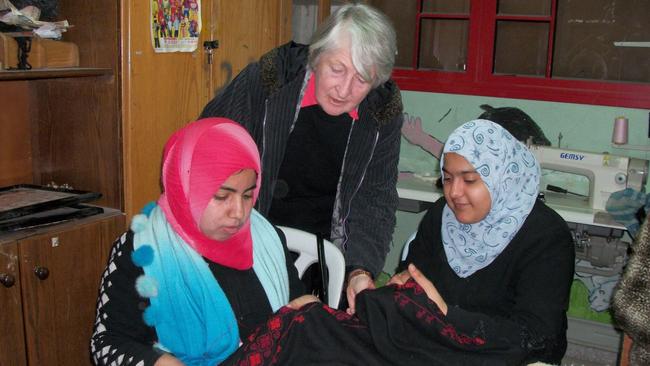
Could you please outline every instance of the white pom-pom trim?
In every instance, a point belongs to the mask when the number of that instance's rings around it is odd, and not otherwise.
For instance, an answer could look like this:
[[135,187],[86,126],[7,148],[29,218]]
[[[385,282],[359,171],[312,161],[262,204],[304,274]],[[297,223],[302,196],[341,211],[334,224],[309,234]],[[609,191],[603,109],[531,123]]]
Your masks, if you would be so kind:
[[131,223],[131,230],[135,233],[142,231],[144,229],[147,222],[149,220],[147,216],[143,214],[138,214],[133,217]]

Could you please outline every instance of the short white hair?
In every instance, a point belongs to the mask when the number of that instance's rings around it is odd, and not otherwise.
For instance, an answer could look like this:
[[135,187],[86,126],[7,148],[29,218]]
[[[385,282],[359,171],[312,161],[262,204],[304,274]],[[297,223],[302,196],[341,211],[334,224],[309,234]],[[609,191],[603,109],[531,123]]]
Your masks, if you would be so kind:
[[[370,6],[362,4],[345,4],[339,8],[320,25],[312,37],[309,48],[309,59],[308,64],[310,69],[314,70],[321,55],[326,52],[340,48],[348,39],[353,65],[364,80],[371,83],[374,88],[386,82],[390,77],[394,65],[397,48],[395,31],[390,20],[380,11]],[[373,78],[373,69],[375,73]]]

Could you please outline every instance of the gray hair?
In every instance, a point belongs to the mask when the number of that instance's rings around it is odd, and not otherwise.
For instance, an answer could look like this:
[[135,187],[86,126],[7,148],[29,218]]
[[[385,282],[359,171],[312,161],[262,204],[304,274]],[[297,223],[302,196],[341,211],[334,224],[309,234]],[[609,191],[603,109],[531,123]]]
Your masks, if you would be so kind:
[[[318,28],[312,37],[309,48],[309,57],[308,64],[310,69],[314,70],[321,55],[326,52],[340,48],[341,44],[346,40],[345,36],[349,36],[351,57],[354,66],[364,80],[371,83],[374,88],[386,82],[390,77],[394,64],[397,51],[396,34],[391,22],[385,15],[373,7],[362,4],[345,4],[328,17]],[[372,74],[373,68],[376,73],[374,79]]]

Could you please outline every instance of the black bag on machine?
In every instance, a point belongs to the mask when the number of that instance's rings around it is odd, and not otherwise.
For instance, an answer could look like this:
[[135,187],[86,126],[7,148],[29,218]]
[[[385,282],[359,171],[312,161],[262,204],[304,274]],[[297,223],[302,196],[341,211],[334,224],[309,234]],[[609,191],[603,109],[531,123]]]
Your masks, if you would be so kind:
[[495,108],[486,104],[484,104],[479,107],[485,111],[478,118],[492,121],[500,125],[513,135],[517,140],[526,143],[529,137],[532,137],[532,144],[539,145],[550,146],[551,142],[546,137],[541,129],[532,118],[520,109],[515,107],[507,107]]

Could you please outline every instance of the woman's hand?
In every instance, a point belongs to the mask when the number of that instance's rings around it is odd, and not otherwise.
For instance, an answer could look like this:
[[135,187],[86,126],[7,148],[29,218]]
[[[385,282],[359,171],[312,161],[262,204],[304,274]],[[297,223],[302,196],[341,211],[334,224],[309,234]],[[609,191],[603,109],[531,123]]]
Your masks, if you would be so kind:
[[182,362],[177,358],[171,355],[171,354],[166,353],[157,359],[157,360],[154,365],[155,366],[184,366],[184,363]]
[[375,289],[374,281],[369,274],[365,271],[361,271],[357,272],[353,271],[348,279],[348,284],[346,289],[346,293],[349,307],[346,311],[349,315],[353,315],[355,312],[355,305],[356,295],[361,292],[367,289]]
[[387,283],[387,285],[394,285],[392,284],[399,285],[404,285],[411,277],[410,273],[407,270],[394,274]]
[[304,295],[294,299],[288,304],[286,306],[294,310],[298,310],[305,305],[315,302],[320,302],[320,301],[316,296],[308,294],[309,295]]
[[436,288],[431,281],[424,276],[419,269],[417,269],[415,265],[409,264],[408,268],[408,272],[411,278],[412,278],[422,287],[429,298],[437,305],[444,315],[447,315],[448,307],[446,303]]

